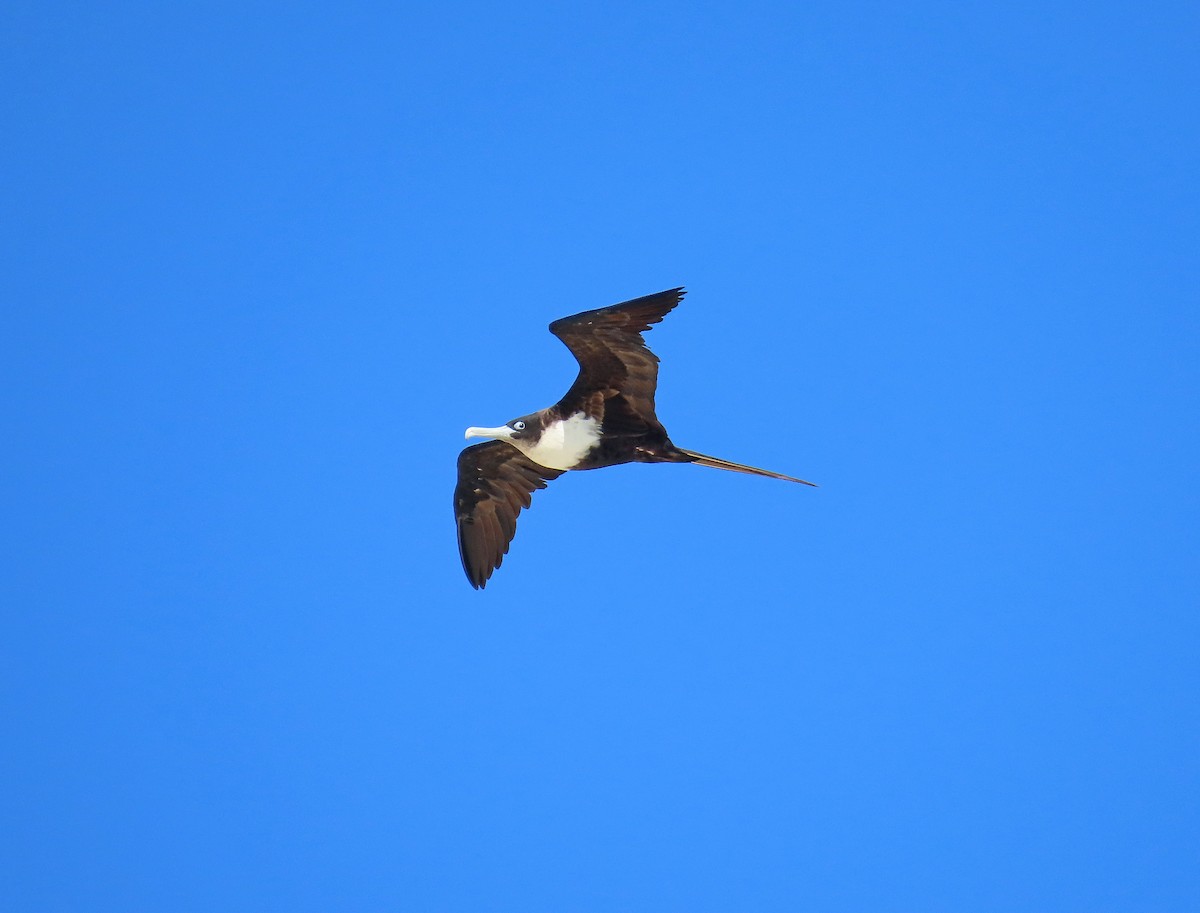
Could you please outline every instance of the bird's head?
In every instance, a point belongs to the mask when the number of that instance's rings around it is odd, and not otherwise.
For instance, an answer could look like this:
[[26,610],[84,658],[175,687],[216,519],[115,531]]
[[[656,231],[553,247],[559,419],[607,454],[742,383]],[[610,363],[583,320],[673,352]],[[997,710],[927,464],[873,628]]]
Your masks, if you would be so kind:
[[492,428],[471,426],[465,430],[465,439],[478,438],[505,440],[518,446],[522,443],[535,442],[541,434],[543,422],[542,415],[536,413],[516,418],[499,427]]

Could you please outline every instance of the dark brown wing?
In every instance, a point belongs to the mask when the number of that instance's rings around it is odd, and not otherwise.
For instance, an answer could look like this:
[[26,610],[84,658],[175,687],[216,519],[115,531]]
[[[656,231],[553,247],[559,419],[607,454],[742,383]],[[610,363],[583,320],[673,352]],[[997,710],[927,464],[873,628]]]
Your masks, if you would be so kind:
[[607,307],[585,312],[550,323],[550,331],[565,343],[580,364],[580,373],[558,406],[572,408],[581,400],[587,401],[595,391],[605,391],[605,400],[615,392],[621,394],[628,405],[644,421],[661,429],[656,416],[654,399],[657,382],[659,359],[647,347],[641,334],[657,323],[681,301],[685,293],[684,288],[675,288]]
[[458,478],[454,498],[460,556],[469,581],[476,589],[484,587],[494,570],[500,566],[516,531],[516,519],[521,509],[530,507],[532,493],[561,475],[562,471],[539,466],[505,441],[489,441],[464,448],[458,460]]

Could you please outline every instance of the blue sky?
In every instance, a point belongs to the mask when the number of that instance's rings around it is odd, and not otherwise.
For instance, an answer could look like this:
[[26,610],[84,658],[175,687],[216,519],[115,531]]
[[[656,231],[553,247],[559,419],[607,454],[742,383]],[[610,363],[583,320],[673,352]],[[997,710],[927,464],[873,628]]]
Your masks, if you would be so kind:
[[[0,320],[3,718],[0,906],[11,910],[1179,911],[1200,905],[1197,461],[1200,15],[1189,3],[908,4],[68,4],[15,2],[0,13],[3,316]],[[648,338],[663,360],[658,412],[679,445],[819,481],[817,490],[686,466],[630,466],[566,476],[539,495],[488,590],[472,591],[458,564],[450,500],[464,427],[499,423],[557,400],[575,374],[570,354],[544,328],[554,318],[681,284],[690,295]]]

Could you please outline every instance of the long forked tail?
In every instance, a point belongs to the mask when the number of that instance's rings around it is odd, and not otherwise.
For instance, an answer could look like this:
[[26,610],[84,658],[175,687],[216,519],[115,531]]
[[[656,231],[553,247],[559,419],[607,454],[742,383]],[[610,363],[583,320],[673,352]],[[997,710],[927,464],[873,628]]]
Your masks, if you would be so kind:
[[781,474],[717,458],[681,448],[676,448],[682,453],[690,457],[692,462],[698,465],[795,482],[815,487],[815,483]]

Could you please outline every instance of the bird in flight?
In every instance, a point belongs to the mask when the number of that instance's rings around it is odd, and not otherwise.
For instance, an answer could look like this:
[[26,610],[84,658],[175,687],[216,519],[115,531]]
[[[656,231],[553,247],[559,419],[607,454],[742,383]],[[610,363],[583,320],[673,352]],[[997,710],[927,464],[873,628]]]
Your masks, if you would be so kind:
[[561,400],[548,408],[515,418],[498,428],[468,427],[464,437],[489,439],[465,448],[460,454],[454,501],[460,556],[469,582],[482,589],[509,549],[520,509],[530,507],[532,494],[566,471],[595,469],[630,462],[695,464],[811,485],[804,480],[712,457],[675,446],[654,412],[659,359],[648,349],[641,335],[677,306],[686,292],[681,287],[555,320],[548,329],[569,348],[579,364],[579,375]]

